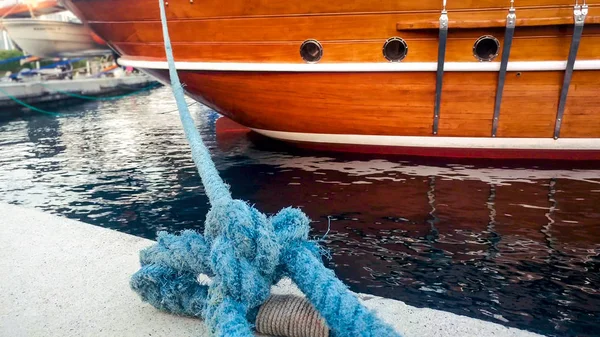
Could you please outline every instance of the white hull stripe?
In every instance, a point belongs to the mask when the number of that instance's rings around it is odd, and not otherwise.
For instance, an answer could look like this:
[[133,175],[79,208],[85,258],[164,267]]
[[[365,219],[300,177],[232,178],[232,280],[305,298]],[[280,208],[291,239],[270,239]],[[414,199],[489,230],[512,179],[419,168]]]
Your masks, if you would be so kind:
[[600,150],[600,138],[562,138],[555,140],[551,138],[497,138],[471,137],[403,136],[367,135],[335,134],[305,133],[274,131],[258,129],[252,129],[253,131],[272,138],[289,141],[335,144],[382,146],[428,148],[453,148],[476,149],[510,149],[533,150]]
[[[389,62],[373,63],[321,63],[315,64],[297,63],[247,63],[225,62],[175,62],[178,70],[220,71],[259,72],[412,72],[429,71],[433,72],[437,70],[437,62],[405,62],[393,63]],[[508,62],[508,71],[565,71],[567,61],[528,61],[526,62]],[[499,71],[501,62],[445,62],[444,71],[457,72],[466,72]],[[167,61],[148,61],[131,59],[124,57],[117,61],[122,66],[130,66],[135,68],[156,69],[168,69]],[[600,60],[582,60],[575,62],[574,70],[595,70],[600,69]]]

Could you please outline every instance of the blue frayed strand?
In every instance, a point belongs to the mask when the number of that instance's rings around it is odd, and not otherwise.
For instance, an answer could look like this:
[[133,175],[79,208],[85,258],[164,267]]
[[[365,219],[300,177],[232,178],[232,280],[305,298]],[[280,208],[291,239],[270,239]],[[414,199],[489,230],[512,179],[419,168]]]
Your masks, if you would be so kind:
[[[204,235],[188,230],[178,236],[160,232],[156,244],[142,251],[140,257],[142,268],[131,278],[131,286],[143,299],[159,309],[176,314],[204,318],[212,336],[225,337],[254,337],[252,329],[259,307],[270,297],[270,287],[284,277],[290,277],[303,292],[325,320],[335,337],[401,337],[393,329],[378,319],[373,312],[365,308],[332,271],[324,266],[321,259],[321,250],[317,242],[308,238],[310,220],[301,210],[293,208],[285,208],[270,219],[245,202],[232,199],[228,186],[221,179],[208,151],[195,127],[184,100],[184,93],[176,71],[169,37],[163,0],[159,0],[165,46],[173,92],[177,102],[183,127],[192,151],[192,157],[197,167],[212,208],[206,217]],[[200,274],[208,275],[213,279],[210,285],[200,284],[197,279]]]

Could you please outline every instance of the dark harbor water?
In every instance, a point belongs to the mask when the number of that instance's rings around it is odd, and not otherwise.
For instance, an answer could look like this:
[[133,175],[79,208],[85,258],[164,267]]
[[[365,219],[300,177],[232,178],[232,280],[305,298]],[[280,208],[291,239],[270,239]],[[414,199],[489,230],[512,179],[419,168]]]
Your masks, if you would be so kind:
[[[190,109],[224,179],[230,184],[234,196],[255,203],[260,210],[271,213],[289,205],[302,207],[314,221],[312,235],[319,238],[325,234],[329,216],[331,229],[324,241],[333,258],[326,262],[355,291],[398,299],[415,306],[440,309],[554,336],[599,336],[600,324],[600,170],[591,166],[575,169],[555,167],[511,166],[413,161],[391,158],[371,158],[360,156],[301,152],[267,141],[251,142],[247,134],[220,129],[217,114],[196,104]],[[60,117],[37,115],[0,115],[0,201],[33,207],[96,225],[152,239],[159,230],[177,231],[188,228],[201,229],[209,205],[190,157],[170,93],[165,87],[147,94],[114,102],[94,102],[63,109]]]

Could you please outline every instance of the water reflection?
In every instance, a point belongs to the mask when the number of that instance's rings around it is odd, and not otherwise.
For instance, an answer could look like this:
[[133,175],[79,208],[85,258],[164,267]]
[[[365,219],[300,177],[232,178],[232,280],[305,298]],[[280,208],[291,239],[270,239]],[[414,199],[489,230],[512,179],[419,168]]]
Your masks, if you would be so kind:
[[[598,273],[600,246],[598,170],[536,170],[462,167],[435,167],[378,161],[348,163],[338,159],[277,157],[271,156],[258,161],[268,165],[259,173],[264,175],[263,181],[252,195],[252,201],[273,212],[288,203],[299,205],[316,221],[314,227],[319,234],[325,231],[327,214],[335,218],[327,242],[335,257],[331,262],[337,273],[357,290],[401,299],[418,306],[424,305],[478,317],[485,317],[546,333],[561,335],[594,335],[600,308],[600,296],[594,285],[600,281]],[[246,176],[257,174],[240,167],[230,176]],[[272,186],[277,186],[277,198],[273,198]]]
[[[298,152],[271,144],[252,143],[244,132],[231,128],[220,130],[217,115],[195,104],[192,109],[199,127],[225,180],[230,183],[234,196],[254,202],[261,210],[272,213],[287,205],[300,206],[314,220],[312,236],[323,237],[331,220],[331,229],[324,240],[333,255],[327,263],[355,290],[403,300],[413,305],[437,308],[552,335],[593,335],[600,326],[600,295],[596,285],[600,283],[600,169],[574,169],[501,167],[460,164],[428,163],[345,155],[328,155]],[[161,89],[148,95],[111,102],[92,103],[68,109],[58,118],[34,115],[0,120],[0,200],[37,207],[87,222],[150,238],[159,230],[201,229],[208,206],[186,144],[173,103],[167,90]]]

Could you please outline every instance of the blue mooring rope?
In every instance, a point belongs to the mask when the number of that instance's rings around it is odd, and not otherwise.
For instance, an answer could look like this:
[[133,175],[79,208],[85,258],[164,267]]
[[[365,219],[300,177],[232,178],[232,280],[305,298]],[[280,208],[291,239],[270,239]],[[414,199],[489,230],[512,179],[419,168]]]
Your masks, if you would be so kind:
[[[325,320],[335,337],[400,337],[398,333],[378,319],[375,314],[364,307],[331,270],[325,268],[321,260],[318,243],[308,239],[310,220],[299,209],[285,208],[270,219],[245,202],[232,199],[228,186],[222,180],[195,126],[184,99],[184,93],[175,67],[163,0],[159,1],[164,41],[172,87],[185,133],[191,148],[192,156],[212,207],[206,217],[204,235],[188,230],[177,236],[162,232],[158,234],[157,244],[140,252],[141,269],[131,277],[131,286],[143,299],[159,309],[179,314],[204,318],[212,336],[225,337],[253,337],[252,324],[256,318],[257,310],[269,297],[271,286],[285,276],[290,277],[303,292]],[[198,274],[206,274],[214,280],[208,287],[197,282]]]

